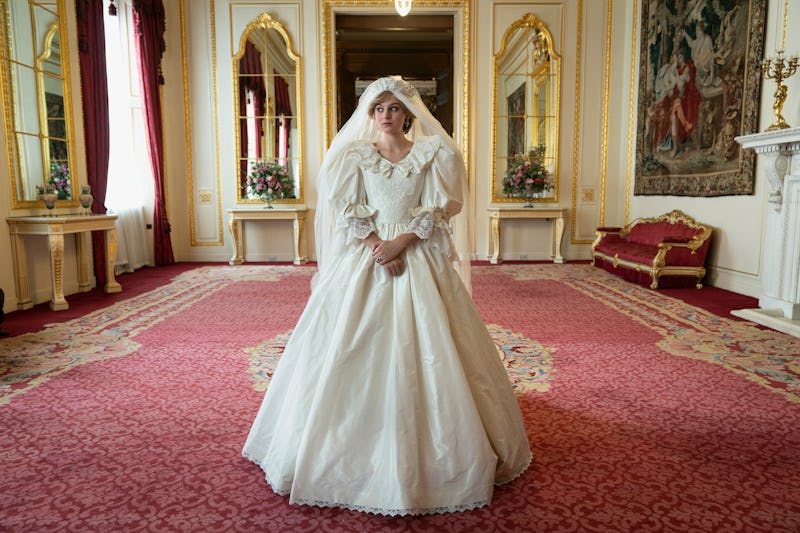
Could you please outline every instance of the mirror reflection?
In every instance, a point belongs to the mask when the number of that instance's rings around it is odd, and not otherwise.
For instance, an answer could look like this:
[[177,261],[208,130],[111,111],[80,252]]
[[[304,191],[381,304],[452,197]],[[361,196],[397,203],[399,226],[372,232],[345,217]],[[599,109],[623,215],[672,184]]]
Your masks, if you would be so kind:
[[68,60],[61,44],[63,40],[61,20],[63,7],[59,1],[11,0],[0,0],[0,32],[3,61],[2,71],[4,98],[9,104],[4,109],[7,138],[13,140],[9,145],[9,173],[12,192],[12,208],[38,207],[37,195],[44,186],[53,186],[60,200],[72,200],[74,187],[71,169],[71,126],[69,114]]
[[262,14],[248,26],[243,34],[239,50],[233,61],[235,86],[234,91],[238,154],[236,171],[240,202],[302,202],[300,114],[300,100],[299,59],[293,52],[290,39],[282,25],[268,14]]
[[560,58],[554,51],[552,37],[545,24],[531,14],[526,14],[523,18],[513,23],[505,33],[500,51],[494,57],[494,103],[493,156],[494,166],[492,202],[556,202],[558,197],[558,177],[557,172],[560,81]]

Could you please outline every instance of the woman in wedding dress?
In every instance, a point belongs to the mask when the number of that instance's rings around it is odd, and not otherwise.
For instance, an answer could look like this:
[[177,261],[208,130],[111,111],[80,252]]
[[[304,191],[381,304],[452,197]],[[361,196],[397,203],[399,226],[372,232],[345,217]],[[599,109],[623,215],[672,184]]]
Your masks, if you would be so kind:
[[468,250],[462,249],[466,234],[456,225],[456,240],[451,229],[464,202],[466,171],[457,146],[424,105],[414,86],[398,77],[379,78],[365,89],[355,112],[330,145],[320,170],[316,224],[318,271],[309,300],[279,362],[245,444],[243,455],[260,466],[274,492],[289,496],[291,503],[344,508],[387,515],[413,515],[469,510],[489,504],[495,485],[510,482],[526,470],[532,458],[520,410],[495,346],[470,296]]

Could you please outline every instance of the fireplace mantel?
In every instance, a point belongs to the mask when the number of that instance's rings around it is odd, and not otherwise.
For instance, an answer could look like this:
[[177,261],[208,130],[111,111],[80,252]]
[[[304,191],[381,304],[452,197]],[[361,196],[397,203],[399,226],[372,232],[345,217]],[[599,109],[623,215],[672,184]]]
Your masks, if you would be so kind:
[[800,337],[800,128],[789,128],[737,137],[736,139],[743,148],[752,148],[767,161],[765,167],[769,184],[768,200],[770,207],[767,211],[764,243],[761,251],[764,264],[759,302],[759,309],[747,309],[732,311],[735,315],[792,335]]
[[[784,180],[790,168],[790,164],[793,157],[796,159],[800,153],[800,128],[788,128],[790,129],[777,130],[736,137],[737,142],[745,149],[750,148],[754,149],[757,154],[765,156],[768,160],[767,170],[770,188],[768,200],[774,210],[781,212],[783,199]],[[800,173],[800,169],[796,169],[795,173]]]

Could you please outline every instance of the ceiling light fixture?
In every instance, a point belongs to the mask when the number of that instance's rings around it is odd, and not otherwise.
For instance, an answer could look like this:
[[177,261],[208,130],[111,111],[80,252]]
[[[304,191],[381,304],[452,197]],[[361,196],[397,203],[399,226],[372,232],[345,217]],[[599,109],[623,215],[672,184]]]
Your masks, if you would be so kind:
[[411,10],[413,0],[395,0],[394,3],[396,12],[401,16],[407,16]]

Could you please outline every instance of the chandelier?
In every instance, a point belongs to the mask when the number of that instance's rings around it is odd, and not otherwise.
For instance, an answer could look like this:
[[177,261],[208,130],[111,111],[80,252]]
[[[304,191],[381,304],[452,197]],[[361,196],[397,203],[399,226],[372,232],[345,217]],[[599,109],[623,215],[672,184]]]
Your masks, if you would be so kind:
[[395,9],[398,14],[403,17],[409,14],[412,6],[413,0],[395,0],[394,3]]

